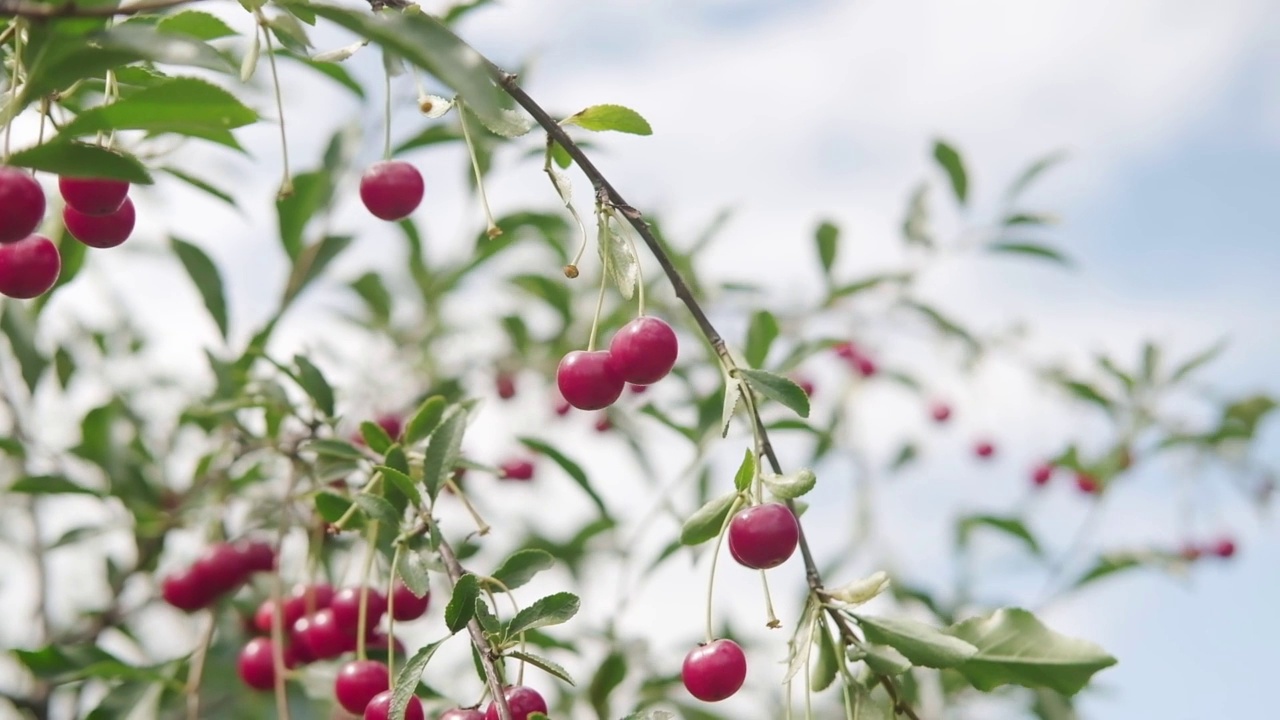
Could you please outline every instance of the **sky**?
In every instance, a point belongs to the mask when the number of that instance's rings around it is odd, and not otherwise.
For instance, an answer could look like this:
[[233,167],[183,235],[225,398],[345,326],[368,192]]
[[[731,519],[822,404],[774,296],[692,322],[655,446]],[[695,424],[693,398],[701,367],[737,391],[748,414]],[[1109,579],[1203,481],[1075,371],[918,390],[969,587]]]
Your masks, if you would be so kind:
[[[1018,318],[1035,318],[1034,352],[1082,360],[1101,350],[1132,358],[1145,338],[1184,356],[1227,336],[1231,347],[1206,378],[1231,393],[1280,390],[1275,374],[1280,222],[1273,199],[1280,193],[1280,6],[1266,0],[1133,0],[1129,2],[976,0],[757,1],[514,0],[475,12],[460,28],[467,41],[502,64],[533,58],[527,89],[543,104],[565,115],[591,103],[618,102],[638,109],[655,127],[653,137],[602,137],[598,163],[635,207],[661,215],[670,234],[692,234],[723,208],[734,209],[733,221],[707,262],[717,276],[766,282],[783,297],[805,294],[813,261],[809,233],[823,217],[840,222],[847,237],[839,268],[850,274],[894,262],[893,242],[908,193],[921,177],[942,181],[928,157],[933,138],[944,137],[964,153],[972,177],[973,219],[993,213],[1005,185],[1031,160],[1062,148],[1070,158],[1029,195],[1030,209],[1051,209],[1064,220],[1048,237],[1076,260],[1076,272],[963,261],[930,277],[928,286],[954,312],[991,328]],[[1280,602],[1280,526],[1219,486],[1191,490],[1188,502],[1203,504],[1198,534],[1233,533],[1242,550],[1231,563],[1208,563],[1183,579],[1139,572],[1044,609],[1051,627],[1096,641],[1121,659],[1084,702],[1085,719],[1254,717],[1273,705],[1270,678]],[[878,497],[876,550],[853,564],[869,573],[883,557],[924,582],[950,571],[943,537],[955,508],[1013,508],[1025,501],[1025,467],[1091,418],[1027,399],[1027,380],[997,367],[963,388],[951,377],[938,381],[954,394],[958,418],[934,457]],[[189,320],[195,298],[171,261],[142,242],[137,249],[100,258],[52,307],[62,318],[93,314],[102,292],[121,297],[142,323],[165,330],[160,352],[172,368],[192,360],[210,339],[210,327]],[[251,230],[271,218],[266,202],[238,215],[181,195],[141,220],[141,237],[175,221],[225,268],[235,335],[248,336],[275,293],[283,265]],[[1145,469],[1107,505],[1097,546],[1177,541],[1174,468]],[[431,155],[458,173],[432,190],[423,222],[449,253],[463,252],[479,212],[463,187],[460,155]],[[637,634],[659,625],[673,602],[701,608],[704,559],[697,569],[673,564],[634,602],[627,623]],[[300,76],[291,84],[293,157],[314,157],[328,130],[297,119],[319,108],[323,82]],[[1054,488],[1033,507],[1035,524],[1064,547],[1086,508],[1067,488]],[[880,421],[857,429],[860,439],[889,451],[891,438],[921,422],[891,399],[870,390],[862,398]],[[498,175],[488,193],[501,208],[550,203],[549,191],[528,166]],[[391,232],[362,234],[362,250],[336,266],[336,274],[395,263]],[[840,483],[820,487],[812,517],[818,527],[840,527],[852,499]],[[308,348],[315,325],[331,308],[317,302],[283,330],[284,343]],[[194,150],[187,159],[211,174],[244,173],[248,165],[215,151]],[[698,632],[699,612],[650,640],[674,654]],[[959,460],[978,433],[995,438],[1001,450],[992,467]],[[750,573],[724,573],[722,597],[758,587]],[[274,127],[245,132],[245,145],[270,158]],[[1280,430],[1271,423],[1259,454],[1280,464]],[[941,235],[964,222],[935,194]],[[989,592],[1020,598],[1036,593],[1013,578]],[[997,546],[984,559],[1015,574],[1021,565]],[[268,198],[275,176],[237,174]],[[622,508],[635,494],[611,487],[607,497]],[[766,682],[774,668],[753,666],[752,681]],[[742,605],[725,612],[754,619],[759,609]],[[844,539],[830,532],[819,548],[834,551]],[[377,60],[361,57],[352,70],[368,74]],[[779,571],[780,586],[800,575],[790,566]],[[198,207],[202,223],[183,225]],[[587,430],[570,439],[590,443]],[[796,609],[782,597],[779,612]]]

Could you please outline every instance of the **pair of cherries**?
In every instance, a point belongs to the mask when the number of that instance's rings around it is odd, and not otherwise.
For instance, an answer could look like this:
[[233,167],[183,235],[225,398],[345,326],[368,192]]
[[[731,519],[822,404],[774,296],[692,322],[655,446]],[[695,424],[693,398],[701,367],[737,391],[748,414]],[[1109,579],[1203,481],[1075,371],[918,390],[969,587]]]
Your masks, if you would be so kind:
[[665,321],[651,316],[641,316],[628,323],[613,337],[607,350],[570,352],[561,361],[557,370],[557,385],[566,402],[581,410],[601,410],[613,404],[621,395],[626,384],[645,386],[656,382],[666,376],[674,366],[678,353],[678,343],[675,333]]

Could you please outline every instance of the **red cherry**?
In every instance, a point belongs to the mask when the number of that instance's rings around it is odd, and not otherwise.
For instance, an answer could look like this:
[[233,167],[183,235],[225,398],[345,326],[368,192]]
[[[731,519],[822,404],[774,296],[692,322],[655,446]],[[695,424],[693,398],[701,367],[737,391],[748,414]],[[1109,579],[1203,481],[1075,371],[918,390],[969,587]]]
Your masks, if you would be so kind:
[[501,464],[499,479],[527,481],[533,479],[535,467],[534,463],[528,460],[511,460]]
[[1054,470],[1054,466],[1047,463],[1036,466],[1033,470],[1032,475],[1032,482],[1037,486],[1043,486],[1047,484],[1052,477]]
[[317,659],[329,659],[338,657],[353,646],[352,635],[337,623],[332,608],[326,608],[307,618],[299,619],[298,623],[308,623],[304,637],[299,639],[301,644],[305,645]]
[[938,423],[945,423],[950,417],[952,413],[951,407],[945,403],[939,402],[933,405],[931,409],[931,415],[934,421]]
[[69,205],[65,206],[63,212],[63,221],[68,232],[76,239],[88,246],[102,249],[115,247],[125,242],[133,231],[136,219],[134,205],[130,199],[126,198],[118,210],[104,215],[90,215],[82,213]]
[[[526,720],[533,712],[548,713],[548,707],[542,696],[535,690],[526,686],[509,686],[503,691],[513,720]],[[496,702],[491,702],[484,716],[484,720],[498,720],[499,714]]]
[[994,456],[995,448],[991,442],[985,441],[981,441],[975,444],[974,449],[975,454],[980,458],[986,459]]
[[[350,634],[358,634],[361,588],[351,587],[339,590],[333,598],[330,607],[339,626]],[[376,626],[386,611],[387,605],[385,596],[378,589],[370,587],[367,591],[366,633]]]
[[297,619],[291,626],[288,637],[289,647],[294,651],[294,655],[298,661],[305,664],[318,660],[321,656],[311,644],[312,636],[312,616],[304,616]]
[[355,714],[363,712],[373,698],[380,693],[390,689],[390,679],[388,667],[381,662],[369,660],[354,660],[343,664],[339,669],[334,685],[335,696],[341,706],[349,712]]
[[557,385],[565,400],[572,406],[582,410],[599,410],[609,406],[619,398],[626,382],[609,351],[571,351],[561,361],[557,370]]
[[686,688],[694,697],[705,702],[717,702],[733,696],[744,683],[747,669],[745,656],[740,646],[729,639],[718,639],[708,644],[700,645],[688,653],[682,666],[682,679]]
[[[0,245],[0,294],[17,299],[30,299],[43,294],[53,287],[61,271],[61,256],[56,246],[46,237],[39,235],[29,235],[17,241],[7,241]],[[0,208],[4,207],[3,193],[0,189]]]
[[219,543],[210,547],[192,566],[191,570],[214,595],[220,595],[229,592],[246,580],[250,571],[244,555],[235,545],[228,543]]
[[238,545],[238,549],[242,556],[244,566],[251,572],[270,572],[276,568],[276,554],[274,548],[266,542],[255,540],[244,542]]
[[[388,690],[379,693],[365,707],[363,715],[364,720],[389,720],[393,696],[393,691]],[[420,700],[415,696],[411,696],[404,714],[401,716],[401,720],[424,720],[425,716]]]
[[[405,647],[402,641],[398,638],[389,637],[385,632],[375,629],[368,633],[366,637],[366,648],[370,650],[380,650],[385,651],[394,647],[395,654],[402,655],[405,653]],[[355,649],[353,644],[352,649]]]
[[69,207],[84,215],[93,216],[107,215],[115,212],[121,208],[127,196],[130,186],[129,182],[99,178],[86,178],[61,176],[58,183],[61,196]]
[[1095,494],[1099,492],[1100,488],[1098,480],[1094,477],[1086,473],[1081,472],[1077,474],[1075,479],[1077,487],[1082,493],[1089,494]]
[[163,599],[172,606],[186,612],[193,612],[207,606],[213,599],[213,595],[203,583],[200,577],[188,568],[165,577],[161,583]]
[[851,342],[841,342],[834,346],[834,351],[837,356],[843,359],[850,360],[859,355],[858,351]]
[[567,401],[561,399],[555,407],[554,411],[557,416],[566,416],[572,407]]
[[613,425],[611,418],[607,413],[601,413],[598,417],[594,425],[595,431],[602,433],[607,432],[612,429]]
[[853,359],[853,363],[858,372],[864,377],[870,377],[876,374],[878,369],[876,363],[872,360],[864,356],[859,356]]
[[1214,554],[1220,558],[1226,559],[1234,556],[1237,550],[1236,542],[1229,538],[1224,538],[1217,541],[1213,546],[1212,550]]
[[268,691],[274,688],[275,679],[274,646],[270,638],[262,637],[257,637],[249,640],[242,648],[238,658],[237,669],[241,680],[251,688],[262,691]]
[[630,384],[628,387],[631,393],[635,395],[643,394],[647,391],[648,387],[647,385]]
[[437,720],[485,720],[485,715],[477,709],[469,709],[456,708],[445,711]]
[[365,171],[360,182],[360,196],[367,209],[375,216],[383,220],[394,221],[405,218],[417,208],[424,196],[424,182],[420,173],[413,165],[402,161],[391,160],[376,163]]
[[756,569],[768,569],[782,564],[795,552],[799,537],[799,526],[794,514],[787,506],[780,503],[767,503],[743,509],[730,520],[728,537],[731,555],[744,566]]
[[502,372],[497,375],[495,380],[496,390],[499,397],[505,400],[513,398],[516,394],[516,386],[514,377],[511,373]]
[[0,167],[0,243],[11,243],[20,241],[34,233],[43,219],[46,203],[43,191],[38,182],[27,172],[11,167]]
[[421,597],[416,596],[408,587],[398,580],[393,586],[392,595],[392,602],[388,605],[391,609],[393,618],[398,621],[411,621],[422,617],[428,609],[430,600],[430,593],[428,592]]
[[672,328],[663,320],[650,316],[640,316],[631,321],[615,334],[610,343],[609,353],[613,356],[616,368],[624,380],[635,385],[646,385],[654,383],[666,376],[674,366],[678,355],[678,341]]

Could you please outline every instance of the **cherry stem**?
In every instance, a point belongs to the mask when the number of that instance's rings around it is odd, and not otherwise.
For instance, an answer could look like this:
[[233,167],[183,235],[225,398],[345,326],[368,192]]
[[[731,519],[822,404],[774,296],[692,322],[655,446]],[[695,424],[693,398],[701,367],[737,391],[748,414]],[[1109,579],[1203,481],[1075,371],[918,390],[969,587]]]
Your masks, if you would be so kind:
[[267,20],[261,10],[255,10],[255,14],[268,51],[268,57],[272,78],[273,88],[279,119],[279,127],[282,153],[283,177],[278,196],[282,198],[292,195],[293,190],[289,158],[285,114],[282,93],[274,51],[274,44],[270,33],[267,28]]
[[388,672],[391,678],[395,678],[395,646],[394,642],[395,620],[394,612],[395,592],[395,580],[399,567],[403,546],[397,543],[393,555],[386,592],[388,625]]
[[760,574],[762,581],[767,613],[767,627],[774,629],[781,627],[781,622],[777,617],[774,608],[766,572],[760,569]]
[[386,51],[384,51],[384,160],[390,160],[392,153],[392,103],[391,80],[391,71],[389,63],[386,60]]
[[716,543],[712,556],[711,565],[708,576],[708,583],[706,607],[706,642],[710,643],[715,639],[713,621],[713,600],[716,571],[721,548],[731,520],[742,502],[742,498],[739,494],[731,505],[718,534]]
[[[374,560],[379,521],[372,521],[366,539],[367,547],[360,582],[358,609],[357,638],[357,659],[366,660],[366,644],[368,593],[369,589],[368,580]],[[391,653],[394,654],[394,645],[389,642]]]
[[467,147],[475,178],[478,193],[487,222],[487,234],[489,238],[496,238],[502,234],[501,229],[496,225],[490,208],[485,189],[483,175],[479,162],[474,142],[469,130],[465,105],[460,97],[456,97],[455,103],[464,140]]
[[571,200],[561,189],[556,173],[552,166],[552,150],[554,142],[548,134],[543,170],[548,176],[562,201],[574,220],[578,227],[581,239],[577,250],[570,264],[576,267],[580,262],[585,252],[588,241],[587,231],[579,213],[578,213]]
[[187,716],[188,720],[199,720],[200,697],[199,690],[206,658],[216,626],[215,618],[212,613],[206,613],[204,626],[201,632],[201,640],[191,659],[191,666],[185,686]]
[[[279,557],[288,528],[288,522],[281,522],[277,535],[274,549],[277,557],[276,567],[271,576],[271,587],[270,594],[273,609],[271,627],[274,696],[278,718],[289,720],[290,713],[285,686],[286,665],[284,661],[283,594],[283,582],[280,572]],[[298,481],[299,473],[296,460],[291,466],[288,483],[284,494],[285,504],[292,497]]]
[[[602,258],[601,281],[599,291],[588,342],[588,352],[595,350],[600,317],[602,313],[604,300],[610,268],[610,254],[604,251]],[[602,212],[597,208],[598,242],[605,242],[607,230],[605,225],[606,221]]]
[[446,477],[445,481],[445,485],[459,498],[477,526],[477,533],[481,536],[487,535],[491,528],[474,507],[460,487],[451,477]]
[[[9,90],[10,103],[15,103],[18,95],[22,49],[22,34],[19,26],[22,21],[16,21],[10,28],[14,29],[13,35],[14,47],[14,58]],[[3,149],[3,162],[7,164],[10,154],[12,125],[16,118],[16,113],[5,122]]]

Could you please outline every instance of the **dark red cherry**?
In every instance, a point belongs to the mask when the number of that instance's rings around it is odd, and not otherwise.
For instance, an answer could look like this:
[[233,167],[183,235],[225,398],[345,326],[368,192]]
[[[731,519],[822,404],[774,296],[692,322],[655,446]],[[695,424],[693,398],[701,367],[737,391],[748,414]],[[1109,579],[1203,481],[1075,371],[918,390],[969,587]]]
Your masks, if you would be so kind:
[[446,711],[439,716],[438,720],[485,720],[485,715],[477,709],[469,709],[455,708]]
[[557,385],[562,395],[569,404],[581,410],[600,410],[614,403],[621,395],[625,382],[609,351],[572,351],[563,358],[557,369]]
[[625,381],[637,385],[646,385],[654,383],[666,376],[674,366],[678,355],[678,343],[675,333],[665,321],[651,316],[641,316],[631,321],[615,334],[610,343],[609,352],[613,357],[616,368]]
[[242,649],[238,658],[237,668],[239,676],[244,683],[251,688],[261,691],[273,690],[276,678],[274,656],[274,646],[270,638],[262,637],[256,637],[249,640]]
[[516,394],[516,388],[515,377],[511,373],[505,372],[500,372],[495,379],[496,392],[500,398],[505,400],[513,398]]
[[360,196],[367,209],[375,216],[383,220],[394,221],[407,217],[418,207],[424,195],[424,183],[420,172],[408,162],[390,160],[377,163],[366,170],[362,177],[360,185]]
[[527,460],[511,460],[501,464],[499,479],[509,480],[528,481],[534,477],[535,467],[534,462]]
[[[353,635],[358,633],[361,588],[350,587],[338,590],[329,606],[338,624],[348,633]],[[367,592],[366,633],[376,626],[387,609],[386,597],[377,588],[368,587]]]
[[161,587],[163,599],[172,606],[186,612],[193,612],[207,606],[215,597],[203,583],[200,577],[192,572],[189,567],[169,575],[162,580]]
[[736,514],[729,524],[728,537],[731,555],[743,565],[755,569],[768,569],[782,564],[795,552],[799,537],[799,526],[794,514],[787,506],[780,503],[766,503],[747,508]]
[[130,186],[129,182],[97,178],[86,178],[62,176],[59,179],[59,191],[67,206],[84,215],[93,216],[107,215],[115,212],[121,208],[127,196]]
[[1237,551],[1236,543],[1231,538],[1222,538],[1215,543],[1212,549],[1214,554],[1220,558],[1226,559],[1234,556]]
[[1087,473],[1082,472],[1077,474],[1075,479],[1078,490],[1085,494],[1097,494],[1100,490],[1100,485],[1097,479],[1093,476]]
[[0,243],[10,243],[20,241],[34,233],[43,219],[46,206],[45,196],[40,185],[28,172],[12,167],[0,166]]
[[430,592],[425,593],[422,597],[416,596],[408,587],[398,580],[393,586],[392,595],[392,600],[389,604],[394,619],[398,621],[411,621],[422,617],[428,609],[430,600]]
[[17,241],[8,241],[0,245],[0,294],[17,299],[30,299],[43,294],[53,287],[61,271],[61,256],[56,246],[46,237],[39,235],[29,235]]
[[937,402],[931,408],[931,415],[933,420],[938,423],[945,423],[950,417],[952,413],[951,407],[945,403]]
[[682,680],[687,690],[696,698],[705,702],[717,702],[733,696],[744,683],[747,669],[745,655],[739,645],[729,639],[719,639],[710,643],[698,646],[688,653],[682,666]]
[[126,241],[134,229],[136,218],[134,206],[130,199],[126,198],[116,211],[102,215],[90,215],[82,213],[69,205],[64,207],[63,218],[66,229],[73,237],[88,246],[101,249],[116,247]]
[[1035,467],[1032,473],[1032,482],[1037,486],[1044,486],[1051,480],[1053,473],[1054,467],[1048,463],[1044,463]]
[[[544,714],[548,712],[547,704],[541,695],[535,690],[526,686],[509,686],[503,691],[513,720],[527,720],[532,713],[537,712]],[[491,702],[484,716],[484,720],[498,720],[499,716],[498,709],[496,702]]]
[[[378,693],[368,704],[365,708],[363,715],[363,720],[389,720],[394,692],[388,690]],[[416,696],[411,696],[406,707],[405,713],[398,720],[425,720],[425,715],[420,701]]]
[[335,696],[341,706],[349,712],[355,714],[361,714],[375,696],[390,689],[390,679],[388,667],[381,662],[369,660],[354,660],[343,664],[339,669],[334,684]]
[[993,443],[986,441],[981,441],[975,444],[974,449],[975,454],[980,458],[985,459],[990,458],[994,455],[995,449]]

